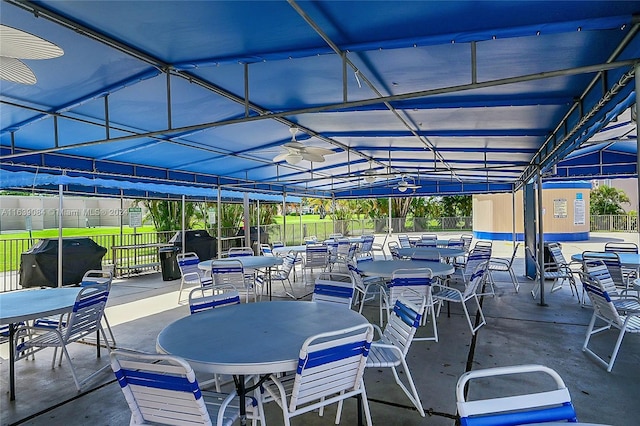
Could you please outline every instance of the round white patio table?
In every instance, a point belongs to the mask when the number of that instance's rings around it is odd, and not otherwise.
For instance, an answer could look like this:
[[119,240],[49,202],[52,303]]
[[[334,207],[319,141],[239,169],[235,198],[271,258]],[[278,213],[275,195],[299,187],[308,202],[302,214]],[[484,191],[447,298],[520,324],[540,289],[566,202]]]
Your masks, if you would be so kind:
[[292,251],[296,253],[306,253],[306,245],[298,245],[294,246],[287,246],[277,247],[272,249],[272,252],[280,256],[285,255],[290,251]]
[[314,302],[300,301],[273,301],[275,302],[241,304],[201,312],[177,320],[165,327],[157,337],[157,352],[180,356],[187,360],[195,370],[208,373],[229,374],[238,376],[236,383],[241,398],[240,407],[244,421],[245,375],[255,374],[264,376],[274,373],[296,371],[300,349],[307,338],[315,334],[332,331],[368,323],[367,319],[355,311],[339,306]]
[[463,249],[451,248],[423,247],[412,247],[410,248],[402,248],[398,249],[398,254],[403,257],[411,257],[415,254],[431,255],[437,252],[436,256],[446,259],[464,256],[465,253]]
[[370,261],[358,263],[357,267],[364,275],[371,276],[375,276],[390,279],[394,271],[398,269],[411,269],[428,268],[432,270],[433,276],[442,277],[452,274],[455,270],[453,265],[445,263],[414,260],[381,260],[377,261]]
[[198,263],[198,268],[205,271],[211,272],[212,264],[213,261],[232,261],[237,260],[242,264],[243,268],[248,270],[265,269],[267,272],[267,283],[269,298],[270,301],[272,299],[271,276],[271,267],[283,264],[283,259],[278,256],[240,256],[236,257],[208,260],[206,260]]
[[15,400],[15,372],[14,367],[15,357],[14,338],[16,327],[18,323],[52,315],[59,314],[71,311],[81,287],[67,287],[63,288],[54,288],[6,292],[0,293],[0,324],[9,324],[9,363],[10,385],[10,401]]
[[359,236],[361,237],[341,237],[334,239],[328,239],[324,240],[324,242],[325,244],[331,242],[337,241],[341,239],[348,239],[350,243],[362,243],[363,241],[363,237]]
[[[635,269],[640,268],[640,254],[630,253],[617,253],[619,257],[621,265],[628,268]],[[582,253],[578,253],[571,256],[572,261],[582,262]],[[608,252],[602,252],[604,257]],[[594,256],[597,256],[597,253],[593,253]]]
[[268,268],[282,264],[283,260],[276,256],[240,256],[236,257],[208,260],[203,261],[198,264],[198,269],[210,271],[211,267],[213,261],[234,261],[236,260],[242,262],[243,268],[250,269],[254,269]]

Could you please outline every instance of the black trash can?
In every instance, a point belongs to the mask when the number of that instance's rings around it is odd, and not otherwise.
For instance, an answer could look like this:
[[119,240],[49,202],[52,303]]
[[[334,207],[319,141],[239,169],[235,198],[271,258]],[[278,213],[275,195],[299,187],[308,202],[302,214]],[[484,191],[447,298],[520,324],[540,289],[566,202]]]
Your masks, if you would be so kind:
[[[217,255],[217,242],[214,237],[210,236],[206,230],[187,230],[185,233],[185,252],[195,252],[198,256],[200,260],[206,260],[215,258]],[[182,250],[182,232],[178,231],[168,242],[176,247],[177,247],[179,251]]]
[[168,247],[161,247],[159,250],[159,259],[161,267],[162,277],[164,281],[169,281],[181,278],[181,273],[177,261],[177,254],[180,248],[173,246]]

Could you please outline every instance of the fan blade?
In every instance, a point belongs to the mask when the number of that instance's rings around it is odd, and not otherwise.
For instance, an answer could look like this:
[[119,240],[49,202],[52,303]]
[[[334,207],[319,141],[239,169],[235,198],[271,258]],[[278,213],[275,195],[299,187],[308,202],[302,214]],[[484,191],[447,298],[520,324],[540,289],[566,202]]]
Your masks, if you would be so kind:
[[287,152],[284,152],[274,157],[272,161],[274,162],[278,162],[285,161],[287,157],[291,153]]
[[34,85],[37,81],[35,75],[29,67],[19,60],[17,59],[0,56],[0,79],[4,80],[29,85]]
[[293,142],[289,142],[282,145],[283,148],[298,151],[304,150],[306,148],[302,143],[295,141],[291,141]]
[[0,56],[18,59],[49,59],[61,56],[64,54],[63,50],[55,44],[29,33],[4,25],[0,25],[0,38],[3,42],[0,45]]
[[308,161],[317,162],[324,162],[325,158],[321,155],[306,151],[301,152],[303,159]]
[[318,147],[308,146],[304,146],[304,151],[311,154],[323,156],[332,154],[335,152],[334,151],[327,149]]

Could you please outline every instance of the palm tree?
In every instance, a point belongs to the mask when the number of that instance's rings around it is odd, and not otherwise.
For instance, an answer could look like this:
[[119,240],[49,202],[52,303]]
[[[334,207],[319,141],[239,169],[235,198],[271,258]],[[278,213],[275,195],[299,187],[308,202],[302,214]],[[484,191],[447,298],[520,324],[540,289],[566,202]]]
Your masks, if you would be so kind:
[[590,196],[590,213],[596,215],[615,215],[624,214],[624,210],[621,206],[622,203],[629,203],[630,201],[629,197],[621,190],[605,185],[601,185],[591,191]]
[[[136,200],[135,205],[141,204],[145,206],[148,212],[144,220],[151,220],[157,231],[169,231],[182,229],[182,201],[154,200]],[[193,203],[185,203],[185,224],[188,229],[197,222],[195,207]]]

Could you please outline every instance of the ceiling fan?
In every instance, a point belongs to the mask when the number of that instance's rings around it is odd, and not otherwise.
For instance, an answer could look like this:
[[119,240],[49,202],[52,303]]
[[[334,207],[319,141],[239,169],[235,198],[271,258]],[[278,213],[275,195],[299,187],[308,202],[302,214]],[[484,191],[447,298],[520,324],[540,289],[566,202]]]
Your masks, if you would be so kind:
[[37,82],[36,76],[33,72],[21,59],[35,60],[36,59],[49,59],[58,57],[64,54],[63,50],[55,44],[34,35],[15,28],[4,25],[0,25],[0,39],[2,42],[0,45],[0,79],[23,84],[32,85]]
[[412,190],[412,192],[413,192],[417,191],[415,190],[421,188],[421,186],[411,182],[407,181],[405,176],[404,175],[401,177],[401,181],[397,183],[396,189],[400,192],[404,193],[408,190]]
[[289,164],[296,164],[303,160],[315,162],[324,162],[325,160],[324,156],[335,153],[331,150],[323,148],[306,146],[296,140],[296,134],[298,131],[298,127],[291,127],[290,131],[292,135],[291,141],[281,146],[286,150],[272,159],[275,162],[285,161]]

